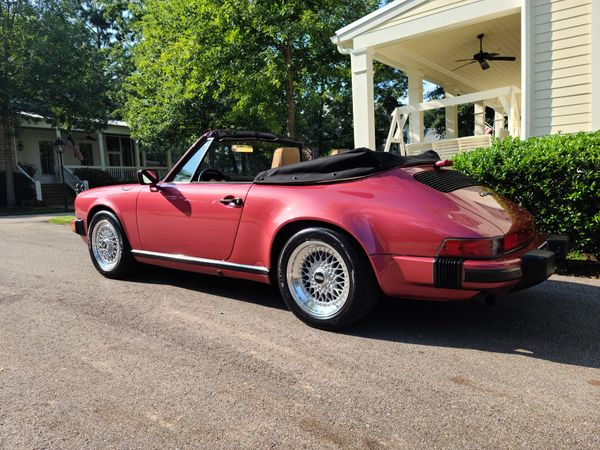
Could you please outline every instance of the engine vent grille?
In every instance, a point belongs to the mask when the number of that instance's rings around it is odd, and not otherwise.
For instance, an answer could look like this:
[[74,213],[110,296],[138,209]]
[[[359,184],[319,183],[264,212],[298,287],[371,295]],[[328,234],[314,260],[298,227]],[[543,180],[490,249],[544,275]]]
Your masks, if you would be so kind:
[[448,193],[466,187],[479,185],[479,183],[473,178],[455,170],[441,170],[437,170],[417,172],[414,176],[415,180],[441,192]]
[[445,258],[443,257],[434,259],[433,275],[434,285],[437,288],[447,288],[454,289],[462,287],[462,277],[463,259],[455,258]]

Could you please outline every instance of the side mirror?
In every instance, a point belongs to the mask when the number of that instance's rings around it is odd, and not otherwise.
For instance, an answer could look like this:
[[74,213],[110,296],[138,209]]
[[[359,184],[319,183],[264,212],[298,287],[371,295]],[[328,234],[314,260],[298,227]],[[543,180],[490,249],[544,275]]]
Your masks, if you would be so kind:
[[138,170],[137,174],[138,184],[145,185],[156,186],[160,180],[157,171],[152,169],[142,169]]

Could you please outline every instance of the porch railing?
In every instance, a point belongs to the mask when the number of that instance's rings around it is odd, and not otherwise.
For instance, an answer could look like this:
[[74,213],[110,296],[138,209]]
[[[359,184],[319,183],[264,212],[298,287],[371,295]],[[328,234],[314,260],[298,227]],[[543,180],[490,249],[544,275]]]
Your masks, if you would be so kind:
[[22,174],[29,179],[33,186],[35,190],[36,197],[36,201],[41,202],[42,200],[42,194],[41,185],[40,181],[36,180],[29,175],[20,165],[17,161],[16,166],[20,173]]
[[[404,140],[404,128],[411,114],[417,114],[425,111],[455,106],[470,103],[482,103],[493,108],[497,113],[507,116],[508,128],[508,133],[512,136],[518,136],[520,132],[520,111],[517,94],[520,94],[520,89],[516,86],[508,86],[499,88],[436,100],[396,108],[392,114],[392,122],[386,142],[384,151],[389,152],[392,144],[399,144],[401,153],[407,155],[407,149]],[[412,145],[420,144],[417,142],[411,142]]]
[[[77,169],[91,169],[104,171],[116,180],[124,182],[131,182],[136,181],[136,176],[137,172],[141,167],[112,166],[103,167],[101,166],[65,166],[72,172]],[[145,167],[147,168],[156,170],[161,178],[166,175],[169,170],[169,167]]]
[[78,176],[74,174],[72,170],[69,166],[65,166],[64,169],[65,184],[71,188],[71,189],[77,193],[87,189],[89,189],[89,185],[86,180],[81,180]]
[[449,159],[457,153],[467,151],[471,151],[480,148],[490,147],[492,142],[491,135],[482,135],[478,136],[471,136],[459,138],[445,139],[425,143],[405,144],[405,150],[407,155],[416,155],[425,151],[432,150],[436,152],[440,157],[442,159]]

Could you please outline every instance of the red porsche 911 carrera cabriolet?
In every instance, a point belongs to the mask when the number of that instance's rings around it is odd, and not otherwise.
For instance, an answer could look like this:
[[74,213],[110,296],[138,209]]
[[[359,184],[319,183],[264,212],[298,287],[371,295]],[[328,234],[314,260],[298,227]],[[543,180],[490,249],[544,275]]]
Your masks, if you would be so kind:
[[381,292],[392,297],[437,300],[466,300],[478,297],[491,298],[540,283],[554,272],[556,258],[567,254],[568,238],[560,236],[548,237],[536,231],[533,217],[519,206],[481,186],[475,180],[451,168],[432,151],[411,157],[360,149],[325,158],[305,161],[301,143],[266,133],[224,131],[211,131],[198,140],[162,180],[151,169],[138,172],[139,184],[97,188],[80,193],[75,200],[76,217],[72,228],[87,242],[92,262],[101,274],[112,279],[126,276],[140,263],[277,284],[288,307],[304,322],[324,329],[339,329],[357,322],[371,310]]

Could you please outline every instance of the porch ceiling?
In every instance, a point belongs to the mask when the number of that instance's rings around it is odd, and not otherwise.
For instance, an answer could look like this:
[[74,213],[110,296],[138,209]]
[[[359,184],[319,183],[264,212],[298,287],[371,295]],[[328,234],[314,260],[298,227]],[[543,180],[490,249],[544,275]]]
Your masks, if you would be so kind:
[[[406,39],[388,45],[376,47],[374,58],[384,63],[400,69],[406,72],[417,71],[421,73],[423,78],[457,93],[466,93],[513,85],[520,87],[521,64],[520,59],[520,12],[490,20]],[[490,69],[483,71],[476,62],[452,73],[452,70],[461,65],[454,60],[470,58],[479,51],[479,42],[475,36],[484,32],[483,50],[489,52],[496,52],[502,55],[518,57],[515,62],[490,62]]]

